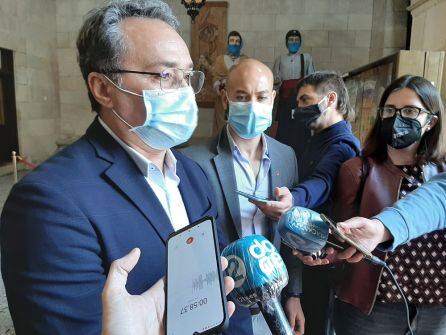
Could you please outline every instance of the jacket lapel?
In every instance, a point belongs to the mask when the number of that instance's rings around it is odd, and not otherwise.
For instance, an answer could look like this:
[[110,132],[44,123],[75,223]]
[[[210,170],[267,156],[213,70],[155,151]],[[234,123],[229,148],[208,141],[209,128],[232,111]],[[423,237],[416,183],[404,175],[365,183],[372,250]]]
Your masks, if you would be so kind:
[[242,237],[241,219],[238,195],[234,192],[237,188],[236,180],[233,163],[232,154],[230,150],[229,141],[226,132],[226,128],[224,128],[220,134],[219,140],[217,144],[217,154],[213,159],[226,202],[233,222],[239,237]]
[[90,142],[96,150],[97,156],[110,162],[109,168],[104,171],[103,175],[105,179],[116,187],[146,218],[156,231],[162,240],[166,242],[168,235],[174,231],[169,218],[155,194],[138,168],[124,150],[104,129],[96,119],[87,132]]
[[[285,182],[282,179],[279,162],[281,162],[281,158],[278,151],[275,147],[274,143],[270,139],[268,136],[265,136],[267,142],[268,148],[268,154],[271,162],[269,174],[271,191],[270,192],[271,196],[274,197],[274,188],[279,187],[285,186]],[[279,249],[281,241],[279,234],[277,232],[277,221],[271,220],[273,219],[268,219],[268,224],[270,228],[271,235],[271,240],[276,248]]]

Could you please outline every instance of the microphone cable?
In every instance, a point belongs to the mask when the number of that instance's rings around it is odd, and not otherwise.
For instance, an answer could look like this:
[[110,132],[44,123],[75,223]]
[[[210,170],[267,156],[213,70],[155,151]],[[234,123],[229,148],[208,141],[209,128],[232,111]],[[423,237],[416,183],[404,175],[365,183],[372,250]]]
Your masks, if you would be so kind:
[[414,335],[413,331],[411,327],[410,314],[408,301],[406,296],[399,284],[391,269],[389,267],[386,262],[375,256],[370,253],[371,254],[362,254],[364,255],[364,259],[375,265],[380,266],[386,270],[388,272],[392,279],[399,292],[402,297],[405,307],[407,324],[409,332],[410,335]]
[[[410,335],[414,335],[411,325],[410,316],[409,306],[407,298],[405,294],[399,284],[391,269],[389,267],[386,262],[375,256],[370,253],[371,254],[362,254],[364,255],[364,259],[375,265],[380,266],[386,270],[388,272],[392,279],[399,292],[402,297],[405,306],[406,314],[406,319],[409,332]],[[360,247],[364,248],[363,246]]]
[[339,232],[334,222],[324,214],[319,214],[322,220],[329,224],[331,233],[336,237],[342,241],[348,242],[351,246],[355,247],[357,251],[363,254],[364,259],[375,265],[383,267],[390,275],[392,279],[403,299],[405,305],[406,313],[407,324],[410,335],[414,335],[413,331],[411,327],[409,305],[407,299],[396,278],[391,270],[386,263],[386,262],[374,255],[369,251],[363,245],[357,241],[354,241],[347,236]]
[[382,261],[384,269],[389,273],[393,281],[401,295],[403,299],[405,305],[406,313],[407,324],[410,335],[414,335],[413,331],[411,327],[410,314],[409,309],[409,305],[406,297],[396,278],[391,270],[388,266],[384,261]]

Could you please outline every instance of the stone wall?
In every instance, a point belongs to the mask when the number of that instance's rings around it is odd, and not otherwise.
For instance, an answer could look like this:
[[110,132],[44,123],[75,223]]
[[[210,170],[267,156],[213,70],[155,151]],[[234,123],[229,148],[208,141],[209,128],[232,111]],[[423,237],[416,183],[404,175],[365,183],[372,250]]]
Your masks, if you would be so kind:
[[408,17],[407,7],[409,4],[409,0],[374,0],[372,31],[372,35],[370,47],[370,61],[376,60],[388,55],[395,53],[401,49],[405,49],[406,48]]
[[29,156],[37,160],[45,159],[54,152],[60,124],[59,101],[59,93],[57,63],[56,18],[55,0],[0,0],[0,47],[14,51],[14,61],[15,85],[20,153],[25,156]]
[[[262,0],[229,0],[228,23],[228,30],[239,30],[244,38],[243,52],[249,56],[257,58],[271,67],[278,56],[286,51],[284,37],[287,31],[294,28],[301,30],[303,37],[302,51],[312,53],[317,69],[332,69],[344,72],[366,64],[388,54],[405,47],[407,14],[405,10],[407,0],[282,0],[278,1]],[[61,137],[81,136],[94,116],[91,112],[85,88],[76,63],[75,41],[77,32],[81,24],[83,15],[90,9],[103,1],[96,0],[57,0],[57,37],[60,89]],[[167,0],[181,23],[180,33],[190,47],[191,20],[180,0]],[[212,110],[203,109],[195,136],[202,137],[210,135]]]
[[[90,109],[85,86],[76,61],[75,40],[85,14],[93,7],[101,4],[103,0],[1,0],[0,5],[0,47],[14,50],[17,110],[20,153],[39,162],[54,153],[57,140],[69,141],[82,135],[94,116]],[[317,69],[332,69],[345,72],[405,47],[407,14],[405,8],[407,0],[229,0],[228,29],[240,31],[244,39],[244,54],[259,59],[272,67],[275,59],[281,54],[286,52],[284,37],[287,30],[294,28],[301,30],[303,37],[302,51],[312,53]],[[191,22],[179,0],[167,0],[180,20],[182,36],[190,46]],[[199,126],[195,135],[200,137],[209,136],[212,120],[212,110],[202,110]]]
[[56,7],[57,47],[60,93],[60,113],[61,117],[60,128],[62,140],[69,142],[73,139],[82,135],[95,116],[91,109],[87,93],[86,87],[77,63],[76,42],[78,32],[82,24],[84,16],[88,11],[104,2],[101,0],[81,0],[77,1],[67,0],[56,0]]

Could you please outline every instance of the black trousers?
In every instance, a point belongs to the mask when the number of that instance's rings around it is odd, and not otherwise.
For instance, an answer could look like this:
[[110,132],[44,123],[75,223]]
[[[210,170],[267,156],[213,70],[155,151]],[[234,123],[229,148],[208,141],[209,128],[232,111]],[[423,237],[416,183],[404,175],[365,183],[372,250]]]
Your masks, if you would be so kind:
[[330,335],[334,334],[333,318],[334,304],[334,290],[336,283],[340,276],[340,269],[325,267],[312,267],[303,265],[303,295],[301,299],[302,306],[305,317],[305,335]]

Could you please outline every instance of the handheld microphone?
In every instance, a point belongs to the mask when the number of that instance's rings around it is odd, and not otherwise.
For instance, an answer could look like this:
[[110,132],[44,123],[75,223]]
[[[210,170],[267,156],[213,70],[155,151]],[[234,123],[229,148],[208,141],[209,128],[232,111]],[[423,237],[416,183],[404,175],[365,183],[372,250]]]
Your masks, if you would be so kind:
[[282,214],[282,215],[278,223],[278,230],[283,242],[291,248],[296,249],[309,254],[318,252],[325,246],[329,235],[329,226],[325,223],[317,212],[301,207],[294,207]]
[[280,255],[274,245],[264,237],[259,235],[252,235],[243,238],[232,243],[223,250],[222,255],[228,259],[228,267],[225,271],[225,274],[230,276],[234,279],[235,287],[231,294],[235,301],[242,306],[248,307],[258,303],[262,313],[272,333],[276,335],[293,335],[294,333],[291,328],[279,301],[279,297],[282,290],[288,283],[288,273],[285,265]]
[[329,234],[332,234],[337,240],[346,242],[350,245],[354,247],[363,254],[365,259],[373,264],[381,266],[386,266],[385,262],[372,254],[369,250],[339,231],[333,221],[323,214],[318,213],[309,209],[295,206],[283,214],[278,223],[278,230],[283,242],[290,247],[311,254],[319,251],[327,244],[331,244],[328,240]]
[[338,230],[334,222],[325,215],[316,212],[309,209],[295,206],[283,214],[278,223],[278,231],[284,243],[294,249],[309,253],[314,253],[320,251],[327,243],[330,244],[327,237],[331,234],[340,241],[344,241],[355,248],[358,251],[363,254],[364,258],[371,263],[385,268],[390,274],[402,297],[405,304],[408,328],[410,334],[413,334],[410,321],[408,304],[407,299],[404,293],[391,270],[384,261],[375,256],[366,248],[359,243],[353,240]]

